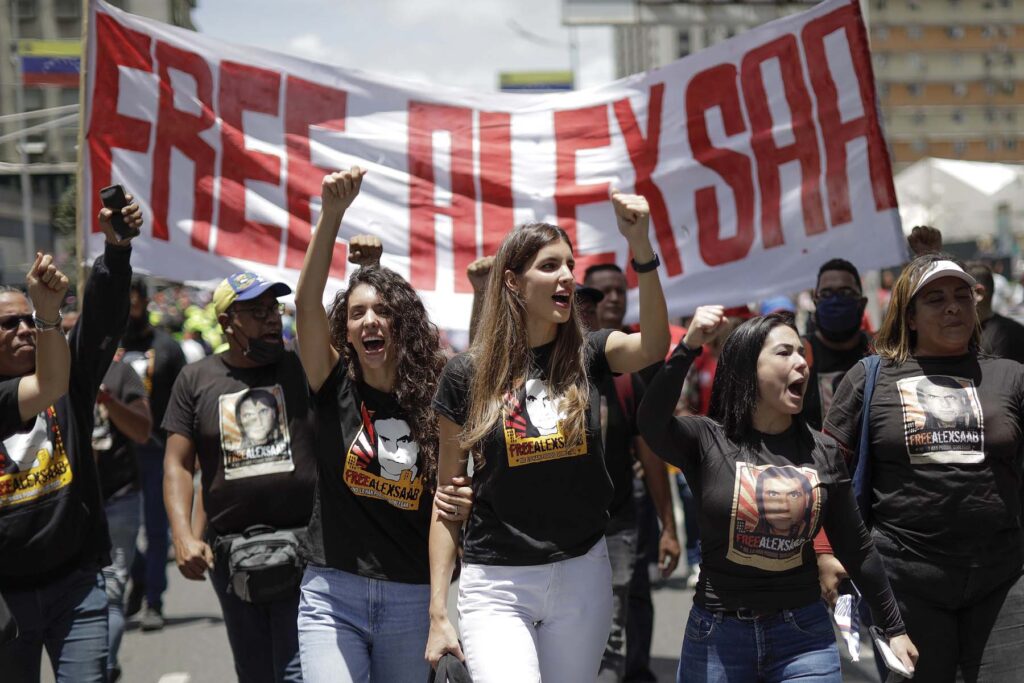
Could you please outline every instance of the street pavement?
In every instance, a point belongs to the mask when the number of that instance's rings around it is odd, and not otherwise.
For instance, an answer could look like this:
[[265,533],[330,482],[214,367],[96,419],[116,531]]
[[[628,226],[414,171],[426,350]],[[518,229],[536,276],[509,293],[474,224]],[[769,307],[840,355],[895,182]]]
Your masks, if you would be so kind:
[[[122,644],[120,659],[123,671],[122,683],[227,683],[235,680],[231,655],[218,603],[209,581],[194,582],[184,579],[173,565],[168,565],[169,589],[165,596],[166,627],[161,631],[145,633],[139,629],[137,621],[131,619]],[[654,590],[655,613],[655,630],[652,647],[652,669],[661,682],[673,682],[686,618],[692,599],[693,591],[686,588],[683,573],[679,572]],[[844,660],[844,682],[869,683],[877,679],[847,668],[850,664]],[[870,653],[860,665],[864,671],[873,671]],[[44,663],[44,682],[51,683],[53,679],[48,663]]]

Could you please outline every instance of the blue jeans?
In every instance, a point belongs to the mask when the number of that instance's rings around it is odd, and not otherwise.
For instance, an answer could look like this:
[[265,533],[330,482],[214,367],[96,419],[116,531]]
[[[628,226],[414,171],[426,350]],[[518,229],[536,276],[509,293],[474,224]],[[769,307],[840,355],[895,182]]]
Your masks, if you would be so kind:
[[246,602],[227,591],[228,575],[227,560],[218,556],[210,576],[212,585],[220,603],[237,676],[241,683],[260,683],[299,682],[303,681],[299,653],[296,624],[299,598],[298,590],[291,598],[260,604]]
[[142,487],[143,520],[147,544],[145,552],[136,554],[132,567],[131,574],[134,581],[145,586],[146,605],[162,611],[162,598],[167,586],[166,564],[168,559],[169,539],[169,525],[163,500],[163,465],[164,449],[151,439],[147,444],[135,446]]
[[45,646],[58,683],[104,683],[107,679],[107,602],[102,575],[97,570],[79,569],[40,588],[24,590],[3,590],[3,596],[19,626],[20,635],[17,639],[0,647],[0,678],[6,683],[37,683],[40,679],[41,650]]
[[308,566],[302,581],[298,625],[303,675],[307,683],[417,682],[426,680],[430,668],[424,657],[429,624],[428,610],[430,593],[429,584],[411,584],[372,579],[331,568]]
[[140,492],[134,491],[108,500],[105,506],[112,546],[111,551],[112,564],[102,569],[108,601],[108,631],[109,645],[108,668],[112,670],[118,663],[117,656],[125,625],[124,610],[124,594],[130,569],[134,558],[136,541],[140,524]]
[[617,683],[624,679],[626,666],[627,636],[627,624],[630,588],[636,559],[637,531],[636,526],[607,533],[606,539],[612,572],[612,622],[611,629],[602,659],[600,672],[597,679],[599,683]]
[[803,683],[841,683],[840,660],[830,617],[824,603],[818,602],[798,609],[785,610],[773,616],[747,620],[712,612],[695,604],[692,608],[686,626],[681,657],[677,674],[677,682],[694,683],[724,683],[738,681],[754,683],[779,683],[796,679]]

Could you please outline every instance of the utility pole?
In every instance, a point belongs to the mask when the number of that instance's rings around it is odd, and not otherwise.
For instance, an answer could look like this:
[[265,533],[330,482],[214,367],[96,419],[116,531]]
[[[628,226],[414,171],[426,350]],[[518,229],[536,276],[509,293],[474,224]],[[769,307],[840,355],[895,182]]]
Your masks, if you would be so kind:
[[[31,264],[35,256],[36,249],[35,245],[34,224],[32,218],[32,185],[28,167],[29,160],[26,146],[28,142],[26,138],[22,138],[16,145],[19,151],[21,165],[20,174],[23,235],[26,262]],[[12,40],[13,44],[12,59],[15,63],[17,74],[17,82],[15,94],[16,109],[18,113],[24,113],[24,79],[19,48],[19,39],[20,23],[18,11],[18,0],[11,0]]]

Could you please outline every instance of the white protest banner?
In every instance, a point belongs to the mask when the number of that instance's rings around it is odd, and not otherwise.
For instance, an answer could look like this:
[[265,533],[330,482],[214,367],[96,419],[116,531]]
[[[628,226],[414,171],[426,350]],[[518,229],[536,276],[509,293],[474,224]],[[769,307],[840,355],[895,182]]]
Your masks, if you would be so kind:
[[295,284],[316,215],[321,178],[327,172],[357,164],[370,170],[340,232],[327,296],[343,284],[347,269],[345,238],[371,232],[385,243],[384,263],[404,275],[418,289],[439,326],[466,328],[471,295],[464,268],[477,257],[492,253],[513,225],[530,221],[554,222],[565,228],[574,242],[579,278],[587,265],[611,261],[625,267],[629,257],[607,201],[609,186],[645,195],[652,207],[652,239],[664,264],[660,271],[672,315],[686,314],[702,303],[736,304],[813,286],[819,264],[838,255],[865,269],[896,264],[906,258],[888,157],[878,120],[869,52],[856,0],[827,0],[803,13],[772,22],[667,66],[595,88],[559,94],[477,93],[392,79],[239,46],[132,15],[92,0],[89,25],[83,200],[89,257],[103,249],[94,216],[100,187],[119,181],[142,202],[147,222],[132,259],[137,269],[174,280],[210,283],[243,268]]

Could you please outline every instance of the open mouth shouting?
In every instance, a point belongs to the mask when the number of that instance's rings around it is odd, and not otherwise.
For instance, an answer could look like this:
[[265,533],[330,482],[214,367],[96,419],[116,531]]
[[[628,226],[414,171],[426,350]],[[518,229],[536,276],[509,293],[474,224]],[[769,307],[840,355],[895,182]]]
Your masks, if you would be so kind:
[[372,358],[381,356],[384,352],[385,348],[385,340],[383,336],[379,334],[370,334],[363,337],[361,341],[365,351],[368,357]]
[[790,383],[787,387],[786,393],[788,397],[796,401],[802,401],[805,393],[807,381],[807,377],[803,377]]
[[564,290],[555,293],[552,297],[556,308],[567,310],[570,308],[572,299],[572,291]]

